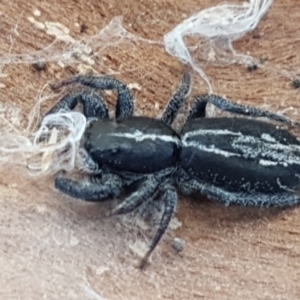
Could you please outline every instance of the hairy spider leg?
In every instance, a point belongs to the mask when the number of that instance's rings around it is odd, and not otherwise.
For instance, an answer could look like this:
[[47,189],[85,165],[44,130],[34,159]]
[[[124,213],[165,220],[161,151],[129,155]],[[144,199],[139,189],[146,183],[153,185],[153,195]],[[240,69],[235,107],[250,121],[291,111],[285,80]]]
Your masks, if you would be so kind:
[[88,120],[96,118],[107,119],[109,118],[109,115],[107,105],[104,99],[98,95],[93,92],[87,91],[80,91],[78,92],[72,93],[65,96],[51,109],[48,111],[46,115],[52,114],[57,112],[62,109],[68,111],[73,110],[80,102],[83,106],[83,112],[85,116]]
[[114,215],[125,214],[132,212],[134,210],[147,200],[154,194],[158,187],[160,183],[159,179],[154,175],[149,175],[140,185],[138,189],[124,200],[123,202],[114,208],[110,214],[110,215]]
[[[151,198],[161,184],[161,177],[159,173],[155,175],[149,175],[145,181],[141,184],[138,190],[125,199],[122,203],[112,210],[111,215],[117,215],[130,213],[138,207],[143,203]],[[175,188],[170,185],[166,185],[161,188],[163,192],[162,198],[165,206],[164,212],[161,218],[160,223],[155,236],[152,241],[148,250],[145,255],[142,259],[140,263],[140,268],[144,268],[147,262],[149,257],[159,242],[166,231],[168,227],[174,213],[176,209],[178,196]]]
[[250,194],[239,192],[230,192],[223,189],[219,187],[209,185],[206,183],[202,183],[194,179],[190,179],[186,180],[184,179],[186,176],[184,171],[180,171],[179,183],[181,192],[186,195],[198,192],[205,196],[226,206],[237,205],[251,207],[281,207],[283,208],[288,207],[292,207],[300,203],[299,194],[292,192],[279,193],[271,194],[266,194],[260,193]]
[[186,100],[190,93],[191,89],[191,75],[188,73],[184,73],[181,79],[180,85],[178,89],[172,96],[168,103],[167,107],[165,109],[161,118],[161,120],[170,125],[173,123],[184,101]]
[[78,152],[78,156],[80,157],[81,161],[81,165],[79,168],[79,170],[83,173],[93,175],[99,175],[103,173],[102,169],[100,168],[99,167],[99,166],[92,158],[89,154],[84,148],[80,148]]
[[142,270],[146,267],[148,260],[151,254],[154,250],[166,231],[169,226],[171,220],[176,210],[177,205],[178,197],[176,189],[172,186],[171,185],[167,185],[162,189],[164,189],[164,193],[162,198],[164,203],[165,208],[157,231],[155,236],[152,241],[148,250],[144,256],[141,260],[139,266]]
[[80,181],[73,180],[65,177],[57,177],[55,180],[55,187],[60,191],[72,197],[90,202],[99,202],[104,201],[108,199],[113,198],[120,194],[122,186],[122,182],[121,178],[117,175],[113,174],[105,174],[103,177],[103,181],[99,182],[96,177],[92,177],[93,180],[84,182]]
[[125,84],[118,80],[110,76],[103,76],[79,75],[79,76],[75,76],[68,79],[64,80],[59,83],[51,85],[52,89],[57,89],[63,86],[68,85],[75,83],[78,83],[82,85],[97,89],[104,90],[118,90],[118,97],[115,114],[116,118],[120,118],[133,116],[134,112],[134,100],[130,90]]
[[256,118],[261,117],[265,117],[271,120],[283,123],[289,125],[295,125],[300,126],[300,123],[292,120],[284,116],[271,112],[267,110],[263,110],[256,108],[252,106],[238,104],[229,100],[223,98],[219,96],[212,94],[210,95],[206,94],[204,95],[200,95],[196,97],[194,104],[191,109],[188,119],[192,119],[201,118],[205,117],[205,111],[207,103],[210,103],[221,109],[232,113],[239,114]]

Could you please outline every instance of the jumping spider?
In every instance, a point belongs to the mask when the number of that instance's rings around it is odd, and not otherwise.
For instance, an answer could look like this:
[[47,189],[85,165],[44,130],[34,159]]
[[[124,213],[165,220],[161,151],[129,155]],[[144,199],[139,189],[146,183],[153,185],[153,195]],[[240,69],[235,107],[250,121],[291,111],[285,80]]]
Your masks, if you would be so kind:
[[179,110],[190,91],[191,81],[191,76],[187,72],[182,78],[180,87],[173,95],[160,119],[151,118],[143,116],[134,116],[134,100],[129,88],[124,84],[111,76],[75,76],[51,87],[55,89],[71,84],[76,83],[100,90],[117,90],[118,94],[115,115],[115,119],[109,119],[108,109],[105,100],[97,94],[91,91],[83,91],[67,94],[46,114],[52,114],[62,110],[66,111],[74,109],[80,102],[83,107],[83,112],[87,119],[88,126],[85,131],[83,147],[80,151],[84,164],[84,172],[90,175],[90,181],[77,181],[60,176],[55,179],[55,187],[60,191],[73,197],[87,201],[98,202],[117,197],[123,189],[138,183],[138,189],[131,194],[119,205],[112,210],[111,215],[125,214],[131,212],[143,203],[154,197],[157,192],[161,193],[164,204],[164,211],[156,234],[150,245],[149,249],[141,263],[141,267],[145,266],[148,258],[164,234],[176,209],[177,201],[177,193],[172,180],[172,176],[175,172],[180,149],[180,136],[171,126],[177,115]]
[[[246,206],[276,206],[281,207],[297,205],[300,201],[299,189],[300,167],[300,141],[288,131],[268,122],[252,119],[262,117],[288,125],[300,125],[285,117],[265,110],[235,103],[215,95],[203,95],[197,96],[179,135],[171,126],[181,106],[189,94],[191,80],[189,74],[184,74],[178,91],[174,94],[160,119],[134,116],[134,107],[133,98],[126,85],[111,77],[77,76],[56,84],[55,89],[75,82],[98,89],[117,89],[118,95],[115,120],[108,119],[108,110],[104,99],[92,92],[78,92],[67,95],[48,113],[54,113],[61,109],[72,110],[80,101],[83,105],[83,111],[90,123],[85,132],[85,140],[82,154],[85,164],[85,172],[91,174],[91,182],[87,183],[62,177],[55,178],[55,187],[68,195],[88,201],[102,201],[118,196],[122,189],[138,182],[138,189],[113,210],[112,214],[124,214],[132,211],[144,202],[151,200],[158,191],[162,192],[162,197],[165,207],[157,232],[139,266],[144,267],[148,258],[164,234],[176,209],[177,199],[177,189],[184,194],[199,193],[226,205],[236,204]],[[221,109],[244,117],[230,117],[206,118],[206,107],[208,103],[216,106]]]

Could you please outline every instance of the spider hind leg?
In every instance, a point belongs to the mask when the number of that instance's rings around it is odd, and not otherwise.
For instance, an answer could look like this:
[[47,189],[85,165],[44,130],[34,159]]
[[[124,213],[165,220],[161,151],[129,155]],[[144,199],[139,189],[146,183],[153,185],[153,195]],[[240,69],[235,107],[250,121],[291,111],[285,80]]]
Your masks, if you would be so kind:
[[225,111],[237,114],[248,116],[255,118],[264,117],[274,121],[289,125],[295,125],[299,126],[300,124],[299,122],[296,122],[282,115],[274,113],[270,111],[261,109],[251,106],[236,103],[221,97],[217,95],[212,94],[210,95],[206,94],[204,95],[200,95],[196,97],[194,104],[191,109],[188,119],[193,119],[205,117],[206,104],[210,103],[219,108]]

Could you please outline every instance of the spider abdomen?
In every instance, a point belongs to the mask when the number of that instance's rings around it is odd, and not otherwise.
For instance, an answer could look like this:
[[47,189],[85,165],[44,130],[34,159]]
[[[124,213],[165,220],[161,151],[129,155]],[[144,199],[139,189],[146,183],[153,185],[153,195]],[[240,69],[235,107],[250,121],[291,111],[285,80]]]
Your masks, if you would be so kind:
[[191,120],[186,123],[182,133],[182,150],[180,162],[181,168],[189,178],[210,189],[220,189],[225,192],[243,195],[270,195],[290,193],[294,193],[299,185],[300,175],[300,141],[293,135],[286,130],[279,130],[275,125],[251,119],[237,118],[211,118]]

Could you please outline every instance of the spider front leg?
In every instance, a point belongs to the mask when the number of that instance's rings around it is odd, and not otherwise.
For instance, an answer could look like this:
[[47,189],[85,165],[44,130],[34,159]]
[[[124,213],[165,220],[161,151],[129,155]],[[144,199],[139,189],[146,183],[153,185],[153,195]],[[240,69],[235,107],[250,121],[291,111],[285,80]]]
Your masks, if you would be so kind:
[[122,181],[120,177],[114,174],[105,174],[101,180],[96,177],[92,177],[92,181],[85,181],[85,182],[73,180],[65,177],[57,177],[55,180],[55,187],[60,191],[72,197],[91,202],[97,202],[104,201],[108,199],[113,198],[117,196],[121,193],[122,185]]
[[104,99],[103,99],[98,95],[92,92],[82,91],[80,92],[72,93],[65,96],[51,109],[47,113],[46,115],[52,114],[57,112],[62,109],[68,111],[73,110],[80,102],[83,106],[83,112],[87,119],[101,118],[102,119],[108,119],[109,117],[108,109]]
[[180,85],[178,89],[172,96],[161,118],[164,122],[170,125],[173,123],[183,103],[187,98],[189,96],[191,88],[191,76],[189,73],[185,73],[182,77]]
[[80,148],[78,152],[77,160],[78,164],[78,168],[81,173],[96,175],[98,175],[102,174],[102,170],[99,166],[92,158],[84,148]]
[[118,90],[118,98],[116,108],[116,118],[120,118],[133,116],[134,112],[134,100],[130,90],[125,84],[118,80],[110,76],[100,76],[82,75],[72,77],[61,82],[51,86],[53,89],[57,89],[63,86],[72,84],[77,83],[93,88],[103,90]]
[[265,117],[271,120],[283,123],[289,125],[298,125],[299,127],[300,123],[294,121],[284,116],[271,112],[267,110],[263,110],[256,108],[252,106],[238,104],[234,102],[228,100],[216,95],[211,94],[211,95],[205,94],[207,95],[200,95],[196,97],[193,107],[191,109],[188,119],[193,119],[205,117],[206,105],[210,103],[223,110],[233,113],[257,118],[258,117]]

